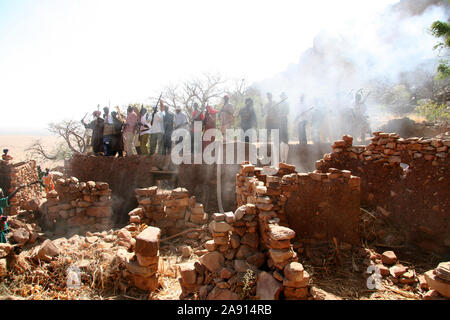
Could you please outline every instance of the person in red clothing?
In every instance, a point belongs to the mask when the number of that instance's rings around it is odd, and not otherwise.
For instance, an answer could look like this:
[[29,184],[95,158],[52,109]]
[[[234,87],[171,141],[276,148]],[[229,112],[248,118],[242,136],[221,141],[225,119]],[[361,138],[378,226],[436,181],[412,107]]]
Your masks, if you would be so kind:
[[[206,111],[205,116],[203,121],[204,127],[204,134],[207,130],[212,129],[217,129],[216,125],[217,115],[219,112],[219,110],[214,109],[208,105],[206,108]],[[215,136],[209,141],[203,141],[203,135],[202,137],[203,145],[203,149],[205,149],[207,145],[208,145],[214,141],[215,141]]]
[[[191,133],[191,152],[194,153],[194,138],[196,132],[197,132],[195,128],[195,122],[200,121],[203,127],[203,125],[205,117],[205,113],[204,112],[200,110],[198,103],[194,103],[194,110],[192,116],[193,122],[192,120]],[[196,152],[200,152],[199,148],[195,150]],[[200,131],[200,136],[202,136],[202,134]],[[202,144],[198,144],[199,147]]]

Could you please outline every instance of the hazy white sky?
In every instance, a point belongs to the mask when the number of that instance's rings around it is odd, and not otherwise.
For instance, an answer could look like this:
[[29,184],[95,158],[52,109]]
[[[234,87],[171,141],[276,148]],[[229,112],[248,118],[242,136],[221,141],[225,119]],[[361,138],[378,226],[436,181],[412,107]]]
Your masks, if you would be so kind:
[[283,70],[291,63],[297,63],[302,51],[311,46],[314,36],[321,30],[338,31],[355,27],[354,20],[369,19],[396,0],[380,0],[264,1],[166,0],[162,1],[104,0],[0,0],[0,105],[2,112],[0,119],[0,132],[46,128],[48,123],[66,118],[80,118],[99,104],[124,105],[131,102],[142,101],[159,90],[161,86],[207,72],[219,72],[228,77],[245,78],[251,82],[262,80]]

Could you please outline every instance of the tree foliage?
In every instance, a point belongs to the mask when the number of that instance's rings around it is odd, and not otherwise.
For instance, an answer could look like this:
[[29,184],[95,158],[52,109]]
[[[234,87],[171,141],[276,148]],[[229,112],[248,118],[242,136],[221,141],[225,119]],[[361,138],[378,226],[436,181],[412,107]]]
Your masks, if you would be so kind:
[[[435,49],[440,51],[438,52],[447,51],[450,47],[450,26],[448,23],[444,22],[438,20],[433,22],[430,29],[432,35],[438,38],[443,40],[434,46],[434,50]],[[450,66],[448,61],[446,58],[448,55],[444,52],[444,57],[440,61],[440,63],[437,69],[437,79],[444,79],[450,76]]]

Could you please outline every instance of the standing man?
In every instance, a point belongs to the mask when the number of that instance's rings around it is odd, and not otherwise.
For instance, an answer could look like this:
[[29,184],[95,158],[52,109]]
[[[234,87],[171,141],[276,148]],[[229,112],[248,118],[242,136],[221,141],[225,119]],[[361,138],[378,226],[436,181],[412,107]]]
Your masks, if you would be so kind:
[[123,156],[124,147],[123,134],[122,129],[123,131],[123,124],[122,120],[118,118],[118,115],[116,111],[113,111],[112,113],[114,128],[114,132],[112,148],[112,153],[114,157],[118,152],[119,157]]
[[154,154],[158,145],[157,153],[162,155],[163,153],[164,122],[164,105],[161,101],[160,105],[161,109],[158,113],[158,106],[154,107],[153,112],[150,118],[150,155]]
[[104,126],[104,119],[101,118],[101,112],[99,111],[94,111],[92,114],[94,118],[89,124],[85,124],[84,119],[80,120],[86,129],[91,129],[92,131],[91,145],[93,149],[94,154],[99,154],[104,152],[104,144],[103,140]]
[[109,112],[109,108],[105,107],[104,109],[103,107],[104,115],[104,126],[103,135],[104,151],[104,155],[107,156],[112,156],[113,154],[112,150],[113,148],[115,129],[114,128],[114,120],[112,116]]
[[137,115],[134,110],[132,106],[128,106],[127,111],[127,115],[124,132],[123,131],[124,137],[125,148],[126,154],[127,156],[136,155],[136,151],[134,148],[134,141],[137,129],[137,124],[138,122]]
[[[171,154],[172,144],[172,139],[171,139],[174,128],[174,114],[170,112],[169,106],[164,106],[165,111],[164,122],[164,128],[163,149],[163,154],[165,155],[169,155]],[[163,105],[163,103],[161,100],[161,105]]]
[[299,114],[296,118],[296,122],[298,122],[298,128],[299,144],[307,144],[307,136],[306,131],[308,111],[307,108],[304,95],[303,94],[300,96],[299,107]]
[[[219,111],[207,105],[206,110],[205,117],[203,121],[204,129],[204,134],[207,130],[212,129],[216,129],[217,113],[219,113]],[[203,145],[203,149],[205,149],[207,145],[215,141],[215,137],[216,136],[212,137],[211,141],[203,141],[203,135],[202,137]]]
[[224,142],[226,138],[226,129],[230,129],[234,122],[234,108],[229,101],[229,97],[230,96],[226,95],[223,97],[224,103],[224,104],[222,108],[219,113],[220,130],[222,134],[223,138]]
[[142,155],[149,155],[148,144],[150,136],[150,124],[149,117],[147,111],[147,109],[142,106],[140,113],[140,120],[138,123],[138,125],[140,129],[139,135],[140,147],[140,151]]
[[[140,121],[141,117],[140,112],[137,106],[134,106],[133,109],[134,112],[137,116],[137,120],[136,133],[134,137],[133,143],[137,154],[139,155],[143,154],[141,153],[140,144]],[[142,107],[143,109],[143,105],[142,103]]]
[[[248,130],[249,129],[256,129],[257,125],[257,121],[256,114],[254,108],[253,101],[250,97],[245,100],[245,106],[239,111],[239,115],[241,119],[240,124],[241,128],[244,132]],[[245,142],[249,144],[249,138],[247,135],[245,138]]]
[[[192,120],[191,135],[191,152],[194,153],[200,153],[201,151],[200,149],[202,144],[202,140],[198,145],[195,145],[194,138],[195,140],[195,133],[197,132],[195,128],[195,122],[201,121],[202,123],[202,128],[203,126],[203,122],[205,118],[205,113],[201,110],[200,109],[198,103],[194,103],[193,108],[194,106],[194,110],[192,116],[193,122]],[[199,132],[200,136],[201,138],[202,136],[202,132]]]
[[283,91],[280,95],[281,101],[278,106],[278,120],[279,120],[278,124],[280,143],[280,158],[281,162],[287,162],[289,148],[288,141],[289,143],[288,130],[288,122],[289,106],[287,100],[287,96]]
[[277,116],[275,112],[274,104],[272,95],[269,91],[268,93],[267,91],[266,96],[268,100],[267,104],[265,105],[263,109],[263,113],[266,117],[265,122],[265,127],[268,132],[267,136],[268,140],[270,139],[271,135],[271,129],[275,129],[277,128],[276,123],[276,118]]
[[[185,113],[181,111],[181,107],[177,107],[176,109],[176,113],[174,118],[175,124],[175,130],[180,129],[184,129],[188,130],[188,119]],[[183,140],[185,136],[182,137],[181,136],[177,142],[176,140],[176,144],[181,143]]]

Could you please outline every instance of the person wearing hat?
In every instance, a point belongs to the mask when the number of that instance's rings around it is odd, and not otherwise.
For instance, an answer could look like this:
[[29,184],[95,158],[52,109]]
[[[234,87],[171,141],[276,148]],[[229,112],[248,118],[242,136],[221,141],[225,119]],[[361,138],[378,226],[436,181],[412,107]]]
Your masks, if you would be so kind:
[[93,149],[94,154],[100,154],[104,152],[103,137],[104,125],[104,121],[101,117],[101,112],[99,111],[93,111],[92,115],[94,119],[88,124],[85,123],[83,118],[81,121],[82,123],[86,129],[91,129],[92,131],[91,145]]
[[222,134],[224,140],[225,140],[226,134],[226,130],[232,127],[233,124],[235,119],[234,118],[234,108],[230,102],[229,101],[229,97],[230,96],[226,95],[223,98],[224,104],[222,108],[219,113],[220,130]]

